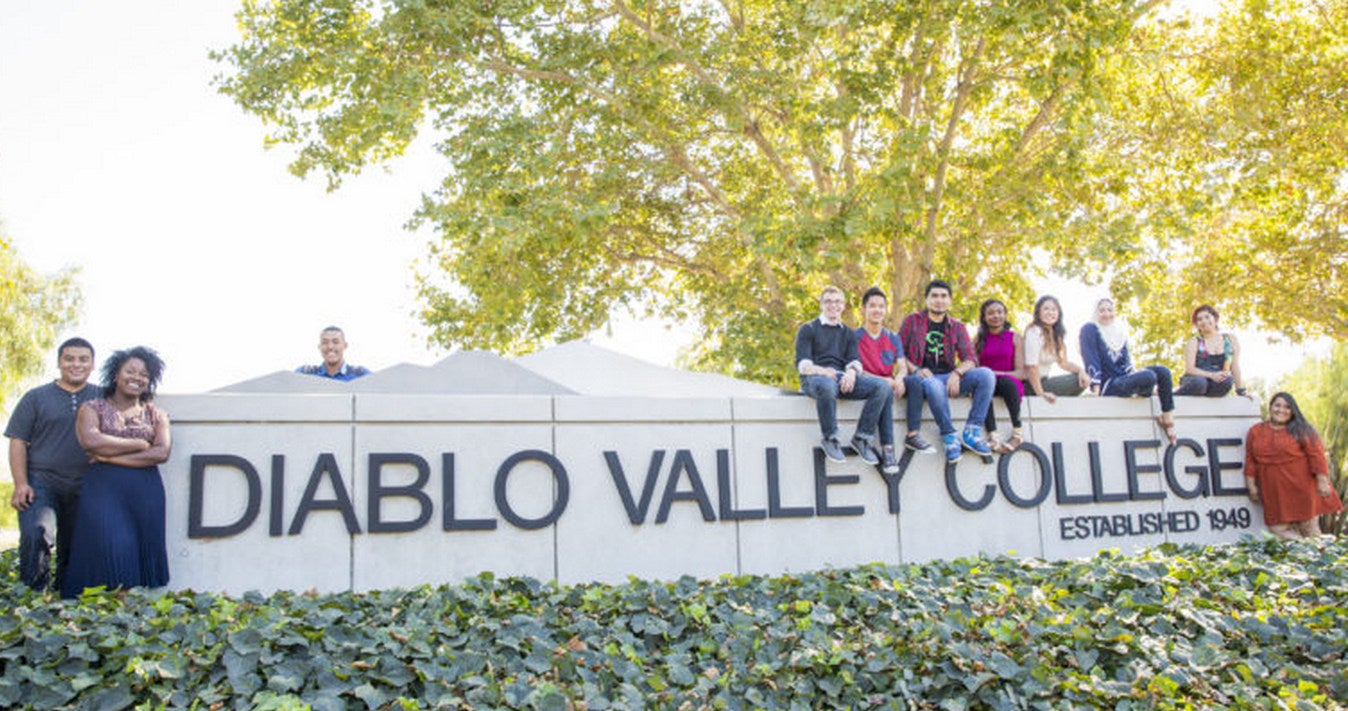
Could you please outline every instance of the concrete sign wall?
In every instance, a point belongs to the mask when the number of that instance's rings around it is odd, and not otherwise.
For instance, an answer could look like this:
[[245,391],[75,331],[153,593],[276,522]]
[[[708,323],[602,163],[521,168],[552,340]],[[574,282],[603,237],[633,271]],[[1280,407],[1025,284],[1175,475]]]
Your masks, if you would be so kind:
[[[239,592],[250,590],[361,590],[453,582],[482,571],[571,582],[806,571],[869,562],[901,563],[987,552],[1054,558],[1088,555],[1106,547],[1128,550],[1161,542],[1222,542],[1262,529],[1262,513],[1246,499],[1242,471],[1244,434],[1257,417],[1257,406],[1242,398],[1178,398],[1178,445],[1163,445],[1155,401],[1090,398],[1026,401],[1027,446],[988,465],[971,455],[949,468],[939,454],[908,457],[902,475],[887,478],[854,458],[841,465],[823,461],[812,400],[801,397],[606,397],[546,394],[530,395],[403,394],[353,391],[304,394],[221,393],[160,398],[175,423],[173,457],[161,469],[165,478],[172,587]],[[849,402],[840,409],[845,429],[855,420],[859,406]],[[968,401],[955,401],[955,416],[961,420]],[[924,435],[935,441],[935,427],[928,421]]]

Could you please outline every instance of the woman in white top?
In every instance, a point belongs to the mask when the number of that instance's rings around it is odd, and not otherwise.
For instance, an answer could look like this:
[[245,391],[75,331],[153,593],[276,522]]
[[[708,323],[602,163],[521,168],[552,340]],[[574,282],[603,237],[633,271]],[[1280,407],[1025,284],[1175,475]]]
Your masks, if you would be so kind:
[[[1024,331],[1024,354],[1026,374],[1025,386],[1032,394],[1043,398],[1050,403],[1055,402],[1059,395],[1074,396],[1081,394],[1090,384],[1090,379],[1083,367],[1068,360],[1065,339],[1066,329],[1062,322],[1060,304],[1054,296],[1046,295],[1038,299],[1034,308],[1032,324]],[[1049,375],[1055,364],[1066,372],[1058,375]]]

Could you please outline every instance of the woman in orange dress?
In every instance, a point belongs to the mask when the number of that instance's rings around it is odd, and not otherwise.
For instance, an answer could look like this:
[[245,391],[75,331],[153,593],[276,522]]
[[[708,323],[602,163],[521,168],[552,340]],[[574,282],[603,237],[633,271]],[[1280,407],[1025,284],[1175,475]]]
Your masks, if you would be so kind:
[[1255,424],[1247,433],[1244,475],[1251,500],[1263,505],[1265,522],[1271,532],[1283,538],[1307,538],[1320,536],[1319,515],[1343,510],[1342,504],[1331,485],[1324,448],[1316,430],[1303,416],[1293,397],[1285,392],[1278,392],[1270,400],[1268,421]]

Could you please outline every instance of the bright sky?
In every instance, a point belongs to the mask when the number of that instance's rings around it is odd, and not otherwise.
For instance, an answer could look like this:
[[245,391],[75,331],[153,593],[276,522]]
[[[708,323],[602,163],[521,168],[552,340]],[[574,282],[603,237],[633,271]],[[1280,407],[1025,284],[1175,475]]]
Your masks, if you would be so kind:
[[[427,347],[412,285],[412,263],[423,256],[430,233],[414,234],[402,228],[424,192],[433,189],[444,167],[427,144],[382,171],[375,169],[328,195],[321,177],[303,183],[286,172],[287,151],[262,149],[264,128],[210,86],[220,68],[207,58],[207,50],[227,47],[235,38],[235,0],[135,0],[113,3],[90,0],[0,1],[0,219],[23,259],[43,273],[78,265],[85,306],[82,322],[68,334],[88,337],[102,354],[140,343],[158,349],[168,362],[163,392],[198,392],[317,360],[318,330],[331,323],[347,329],[349,361],[377,369],[404,362],[428,364],[446,354]],[[594,341],[650,361],[668,364],[688,330],[625,321]],[[1246,335],[1246,370],[1272,376],[1299,362],[1303,348],[1269,344]],[[1084,322],[1088,302],[1059,290],[1071,328]]]

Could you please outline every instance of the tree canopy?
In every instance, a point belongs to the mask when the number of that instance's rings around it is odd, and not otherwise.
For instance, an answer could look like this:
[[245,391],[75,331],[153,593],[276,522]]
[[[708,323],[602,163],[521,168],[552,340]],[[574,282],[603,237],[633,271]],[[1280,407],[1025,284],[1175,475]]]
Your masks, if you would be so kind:
[[48,277],[37,273],[23,261],[0,229],[0,335],[0,407],[23,381],[40,373],[53,354],[51,350],[60,331],[75,321],[79,306],[79,293],[74,281],[74,272],[68,270]]
[[[1147,26],[1135,36],[1136,50],[1120,56],[1114,74],[1123,77],[1108,109],[1100,113],[1093,143],[1115,158],[1109,169],[1091,174],[1104,178],[1087,187],[1097,197],[1083,200],[1089,219],[1120,226],[1119,238],[1097,244],[1113,293],[1134,304],[1132,319],[1147,335],[1151,357],[1175,356],[1189,328],[1189,312],[1200,303],[1212,303],[1239,321],[1297,338],[1326,335],[1348,340],[1348,78],[1348,1],[1254,0],[1228,3],[1222,13],[1202,25]],[[1078,275],[1089,276],[1091,259],[1074,268]]]
[[[1144,0],[1012,1],[734,0],[514,0],[480,3],[415,0],[247,0],[239,14],[241,41],[216,55],[231,70],[218,81],[222,91],[270,125],[269,141],[296,147],[295,174],[323,173],[334,189],[344,177],[401,152],[428,123],[447,162],[445,179],[413,218],[436,228],[428,265],[418,276],[425,319],[439,343],[517,352],[588,333],[621,307],[699,322],[705,334],[692,355],[695,365],[769,381],[788,380],[793,324],[813,316],[817,291],[830,282],[855,295],[873,283],[886,287],[893,316],[910,310],[929,277],[952,281],[966,317],[983,294],[1028,305],[1032,275],[1050,270],[1112,283],[1122,296],[1168,318],[1190,306],[1184,269],[1201,268],[1199,296],[1298,333],[1341,330],[1344,306],[1290,318],[1261,296],[1274,269],[1259,269],[1295,243],[1308,258],[1326,251],[1343,261],[1342,221],[1313,212],[1334,185],[1341,206],[1343,154],[1325,146],[1318,161],[1291,154],[1337,121],[1333,61],[1343,62],[1343,32],[1285,20],[1286,8],[1248,9],[1199,28],[1159,14]],[[1260,32],[1317,39],[1294,50],[1321,59],[1322,70],[1309,78],[1289,74],[1296,57],[1245,56],[1270,40]],[[1299,197],[1283,195],[1272,166],[1250,178],[1261,144],[1287,154],[1284,179]],[[1283,122],[1292,96],[1314,103],[1314,126]],[[1341,268],[1304,287],[1343,295]],[[1232,47],[1216,40],[1224,22],[1243,28]],[[1237,263],[1248,265],[1244,279],[1208,276]],[[1253,79],[1277,69],[1277,94]],[[1159,316],[1142,327],[1167,337]],[[1195,88],[1176,98],[1165,81]],[[1208,246],[1215,234],[1241,248]],[[1215,105],[1232,111],[1211,119]]]

